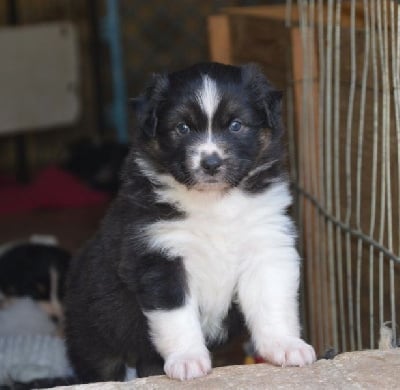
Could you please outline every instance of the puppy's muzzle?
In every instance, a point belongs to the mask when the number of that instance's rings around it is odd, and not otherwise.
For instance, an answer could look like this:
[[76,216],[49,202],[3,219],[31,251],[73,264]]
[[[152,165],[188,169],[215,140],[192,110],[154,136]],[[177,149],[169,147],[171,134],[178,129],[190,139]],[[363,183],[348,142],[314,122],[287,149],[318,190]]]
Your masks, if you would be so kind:
[[214,152],[215,153],[207,154],[203,154],[201,159],[200,164],[202,168],[205,173],[212,176],[216,174],[219,170],[222,165],[223,161],[220,156],[216,153]]

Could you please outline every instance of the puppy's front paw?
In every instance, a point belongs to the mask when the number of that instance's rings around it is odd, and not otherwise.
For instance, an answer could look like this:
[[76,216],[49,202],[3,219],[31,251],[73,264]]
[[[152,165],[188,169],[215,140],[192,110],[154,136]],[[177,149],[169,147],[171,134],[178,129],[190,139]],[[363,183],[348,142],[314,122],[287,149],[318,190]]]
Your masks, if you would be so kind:
[[179,353],[171,355],[167,358],[164,366],[164,370],[167,376],[171,378],[176,379],[183,380],[192,379],[204,376],[211,372],[211,360],[208,351],[201,353],[196,354],[194,353]]
[[274,336],[267,340],[265,340],[259,348],[259,352],[262,357],[271,363],[280,366],[302,366],[313,363],[316,359],[316,355],[312,346],[304,342],[301,338],[291,337]]

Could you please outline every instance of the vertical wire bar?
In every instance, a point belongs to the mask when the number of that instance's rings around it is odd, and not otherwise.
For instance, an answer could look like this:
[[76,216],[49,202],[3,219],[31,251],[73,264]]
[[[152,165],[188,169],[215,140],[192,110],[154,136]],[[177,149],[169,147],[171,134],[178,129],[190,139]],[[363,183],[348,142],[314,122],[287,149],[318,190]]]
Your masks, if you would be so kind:
[[[304,51],[303,52],[303,87],[304,107],[304,125],[306,129],[307,138],[305,138],[305,146],[304,150],[306,156],[305,160],[307,164],[306,170],[308,179],[306,184],[309,192],[313,193],[314,176],[313,171],[312,157],[314,153],[312,139],[312,118],[310,118],[310,103],[312,100],[310,92],[310,85],[312,85],[311,68],[312,64],[310,58],[313,48],[310,41],[310,28],[311,28],[309,20],[309,4],[306,0],[303,4],[303,24],[302,39]],[[309,258],[311,258],[313,263],[320,261],[317,255],[316,257],[315,245],[316,241],[315,239],[314,222],[315,210],[312,204],[306,199],[308,215],[307,218],[309,249]]]
[[[307,35],[309,65],[308,70],[308,90],[307,92],[309,105],[308,106],[309,110],[308,111],[309,118],[310,144],[312,147],[310,155],[310,170],[312,193],[318,197],[320,197],[320,193],[319,189],[320,185],[319,180],[319,169],[320,161],[318,158],[317,152],[319,148],[316,142],[317,138],[316,130],[316,124],[315,95],[314,97],[317,72],[315,61],[315,0],[309,0],[308,29],[308,37]],[[321,262],[320,249],[321,241],[320,232],[318,227],[320,215],[316,208],[310,204],[313,213],[312,226],[314,231],[312,235],[314,242],[313,250],[314,262]]]
[[357,349],[362,351],[363,347],[362,340],[361,316],[361,283],[362,263],[361,259],[363,246],[363,243],[361,239],[357,239],[357,245],[356,278],[356,318],[357,340]]
[[[392,217],[393,213],[392,194],[391,171],[391,98],[390,83],[389,50],[388,11],[387,1],[385,0],[383,4],[383,31],[384,35],[383,40],[384,48],[384,61],[385,69],[384,73],[385,81],[384,95],[386,98],[385,110],[386,126],[386,157],[387,161],[386,166],[386,175],[387,212],[387,234],[388,248],[390,252],[393,252],[393,221]],[[394,291],[394,264],[391,259],[389,262],[389,300],[392,328],[392,339],[396,341],[396,315]]]
[[[381,152],[381,172],[380,195],[380,215],[378,239],[379,243],[383,245],[385,226],[385,219],[386,215],[385,211],[386,207],[386,164],[387,162],[385,158],[386,138],[386,133],[385,124],[386,120],[385,115],[386,110],[385,109],[386,98],[385,93],[383,93],[382,100],[381,133],[382,131]],[[376,5],[377,25],[377,31],[379,54],[383,89],[386,89],[384,73],[385,71],[383,49],[382,13],[382,0],[378,0]],[[379,322],[380,326],[385,322],[384,317],[384,271],[383,254],[381,251],[379,254]]]
[[[400,8],[397,4],[397,25],[396,22],[396,13],[394,7],[394,3],[393,0],[390,4],[391,25],[392,63],[392,69],[393,87],[394,91],[393,95],[395,114],[395,128],[397,143],[396,153],[397,159],[397,172],[398,176],[397,185],[397,191],[400,192],[400,115],[399,83],[399,78],[400,34]],[[396,310],[396,297],[394,279],[394,263],[392,260],[390,263],[391,270],[390,271],[391,294],[392,310],[392,328],[394,327],[393,339],[397,341]],[[397,199],[397,218],[399,222],[398,231],[400,231],[400,200]],[[398,237],[398,252],[396,253],[400,254],[400,240]]]
[[[320,77],[320,71],[324,64],[318,63],[318,57],[316,57],[317,44],[316,33],[320,36],[320,31],[316,32],[316,26],[318,23],[318,5],[315,0],[310,1],[310,44],[312,48],[310,58],[312,66],[312,91],[313,95],[311,98],[311,118],[313,137],[313,144],[315,149],[313,154],[317,162],[313,164],[315,169],[313,173],[316,195],[319,200],[324,199],[323,176],[323,168],[324,164],[323,157],[323,150],[320,146],[323,145],[323,139],[320,135],[324,128],[319,124],[323,123],[323,118],[320,119],[321,101],[320,88],[325,86]],[[315,251],[318,265],[318,270],[320,273],[321,269],[320,264],[326,260],[326,244],[325,221],[316,208],[314,208],[315,218],[314,226],[316,231],[316,247]],[[320,298],[321,311],[325,309],[325,313],[321,313],[326,316],[326,308]],[[322,35],[323,33],[323,24],[322,26]]]
[[[325,171],[326,173],[325,164],[325,96],[325,92],[326,88],[325,84],[326,70],[325,43],[324,23],[324,0],[318,0],[318,50],[319,56],[318,60],[319,64],[319,79],[318,120],[319,142],[319,160],[320,164],[319,173],[319,179],[321,199],[322,204],[326,207],[326,202]],[[321,234],[323,238],[321,243],[319,255],[319,260],[316,264],[317,269],[314,271],[321,279],[323,276],[322,267],[321,263],[325,260],[327,251],[327,229],[326,222],[322,215],[319,218],[319,223]],[[318,326],[318,336],[322,345],[323,337],[323,330],[321,326]],[[324,304],[322,299],[318,299],[319,312],[322,313]]]
[[[309,160],[309,128],[307,106],[308,96],[306,96],[308,79],[307,75],[308,65],[307,26],[307,1],[301,0],[299,16],[300,20],[300,27],[302,48],[303,66],[302,71],[303,71],[301,83],[303,103],[301,113],[301,131],[302,137],[300,137],[302,142],[301,148],[303,157],[302,187],[310,191],[310,178],[308,174],[303,174],[310,171],[308,166]],[[305,207],[306,233],[307,258],[314,259],[311,247],[311,237],[312,233],[310,230],[310,209],[309,204]]]
[[[334,49],[334,103],[333,107],[334,113],[334,137],[334,183],[335,205],[335,216],[337,220],[341,220],[340,174],[340,132],[339,128],[340,122],[340,63],[341,59],[340,55],[341,43],[341,39],[340,35],[341,29],[341,1],[337,1],[335,10]],[[336,259],[338,270],[336,277],[333,255],[329,257],[329,267],[331,280],[330,284],[332,300],[331,303],[332,311],[332,329],[334,334],[333,343],[335,350],[339,349],[338,334],[337,311],[336,296],[335,279],[337,276],[338,282],[339,300],[341,316],[343,319],[344,306],[343,287],[342,274],[343,276],[342,263],[342,249],[341,230],[339,226],[335,226],[336,240]],[[345,323],[342,319],[341,324],[342,350],[346,344],[345,335]]]
[[[333,214],[332,189],[332,179],[333,175],[332,164],[332,154],[331,150],[332,140],[332,77],[333,73],[332,69],[333,57],[333,13],[334,5],[333,0],[328,0],[327,21],[326,53],[326,98],[325,102],[326,106],[326,136],[325,140],[326,150],[326,207],[329,214]],[[328,243],[328,252],[327,250],[328,264],[333,262],[334,243],[333,230],[333,223],[329,220],[327,221]],[[323,280],[327,280],[326,276]]]
[[[352,133],[353,111],[356,81],[356,53],[355,30],[355,0],[351,0],[350,32],[350,44],[351,74],[349,98],[349,105],[347,114],[346,129],[346,150],[345,165],[346,187],[346,209],[345,222],[349,227],[351,216],[352,203],[351,186],[352,188],[351,161]],[[348,305],[350,340],[351,351],[355,349],[355,335],[353,297],[352,274],[351,238],[350,233],[346,232],[346,262]]]
[[[364,0],[364,60],[361,84],[360,111],[358,134],[357,159],[357,179],[356,194],[356,225],[358,230],[362,231],[361,222],[361,183],[363,163],[364,128],[365,110],[365,104],[369,59],[369,36],[368,7],[367,0]],[[357,295],[356,299],[357,303],[357,309],[356,316],[358,337],[357,341],[358,345],[358,349],[362,349],[361,326],[361,294],[362,250],[362,240],[358,238],[357,243]]]
[[[313,84],[312,75],[314,43],[311,37],[311,32],[313,28],[313,24],[310,20],[314,11],[313,6],[314,0],[308,2],[303,0],[301,14],[303,56],[303,81],[302,85],[303,99],[303,120],[304,134],[308,134],[304,139],[305,143],[303,148],[305,157],[306,169],[307,175],[306,176],[305,185],[310,193],[314,193],[316,176],[313,172],[315,165],[312,161],[316,151],[312,147],[314,144],[313,139],[314,125],[314,121],[312,88]],[[317,256],[318,248],[318,243],[316,239],[316,231],[314,222],[317,212],[313,206],[305,199],[307,203],[306,208],[307,214],[306,218],[307,222],[307,242],[308,260],[312,260],[314,264],[320,262],[321,257]],[[327,317],[324,312],[320,312],[320,319],[319,323],[322,323]],[[311,267],[308,267],[310,279],[316,272]],[[323,305],[320,309],[324,309]]]
[[[372,238],[374,235],[376,224],[376,211],[377,189],[378,154],[378,129],[379,111],[378,92],[379,88],[378,79],[378,71],[376,33],[376,17],[375,4],[376,0],[372,0],[370,3],[371,9],[370,13],[372,65],[373,83],[373,144],[372,163],[371,196],[371,210],[369,234]],[[375,314],[374,291],[374,279],[375,275],[374,270],[374,248],[372,244],[369,249],[369,258],[370,278],[369,282],[370,288],[369,292],[370,308],[370,330],[371,348],[375,348]]]
[[[397,108],[396,121],[397,148],[398,172],[398,194],[400,193],[400,73],[400,11],[400,4],[397,3],[397,23],[392,27],[394,30],[397,25],[396,43],[395,41],[396,47],[395,53],[396,63],[396,68],[394,72],[396,76],[395,97],[395,107]],[[398,219],[398,231],[400,231],[400,197],[398,196]],[[400,257],[400,240],[398,237],[398,246],[397,253]],[[396,344],[399,345],[399,343]]]
[[[300,141],[301,145],[300,147],[302,155],[302,168],[303,172],[309,172],[308,162],[309,156],[309,139],[309,128],[308,124],[306,87],[307,83],[307,78],[306,73],[308,66],[307,61],[308,55],[306,43],[307,15],[307,4],[304,0],[300,0],[298,5],[299,11],[299,18],[302,54],[302,62],[301,89],[302,95],[301,118],[300,129],[302,136]],[[310,205],[302,195],[302,202],[304,206],[304,212],[303,229],[305,225],[305,242],[302,244],[306,246],[306,257],[308,265],[307,270],[308,275],[307,276],[308,280],[313,280],[313,271],[309,264],[316,262],[312,248],[312,233],[310,230]],[[309,192],[309,175],[302,174],[302,187],[307,189]]]
[[[359,129],[358,134],[357,166],[356,193],[356,225],[358,230],[362,231],[361,222],[361,190],[362,182],[363,154],[364,127],[365,125],[365,106],[366,98],[367,80],[369,64],[369,51],[370,47],[369,24],[368,0],[363,0],[364,10],[364,57],[362,79],[360,103]],[[359,338],[358,341],[358,348],[362,350],[361,327],[361,283],[362,261],[362,240],[358,238],[357,247],[357,285],[356,289],[357,293],[356,301],[358,302],[356,314],[356,319]]]
[[[307,104],[309,97],[307,96],[308,72],[309,67],[308,58],[307,31],[308,27],[307,16],[307,1],[301,0],[299,4],[299,16],[302,52],[302,78],[301,82],[302,96],[301,125],[301,131],[302,137],[300,137],[301,143],[300,147],[302,155],[302,187],[309,191],[310,191],[310,175],[303,173],[310,172],[309,162],[310,150],[309,134],[310,130],[308,120],[308,104]],[[302,202],[304,205],[304,223],[306,232],[305,241],[307,262],[315,261],[313,250],[313,233],[311,230],[311,222],[312,218],[311,213],[311,204],[303,197]],[[309,278],[312,278],[312,268],[308,266]]]

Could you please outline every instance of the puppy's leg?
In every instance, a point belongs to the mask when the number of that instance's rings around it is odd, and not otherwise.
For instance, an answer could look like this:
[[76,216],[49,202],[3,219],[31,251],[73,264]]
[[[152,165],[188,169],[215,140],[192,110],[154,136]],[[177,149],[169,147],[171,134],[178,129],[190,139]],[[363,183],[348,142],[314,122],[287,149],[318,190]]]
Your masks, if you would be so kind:
[[180,259],[168,260],[160,256],[160,258],[153,257],[147,261],[147,266],[140,279],[140,293],[138,297],[142,308],[147,320],[151,339],[157,351],[165,361],[164,368],[165,372],[169,377],[184,380],[203,376],[211,371],[211,362],[209,352],[206,347],[199,320],[199,313],[194,300],[189,297],[187,290],[186,276]]
[[164,370],[169,377],[182,380],[204,376],[211,371],[211,363],[209,352],[206,347],[198,318],[197,310],[191,300],[189,299],[182,307],[170,310],[158,310],[150,312],[146,312],[153,341],[160,354],[164,357],[165,361]]
[[299,258],[295,248],[282,246],[283,247],[272,248],[256,254],[245,265],[238,284],[238,297],[250,331],[257,350],[260,355],[271,363],[282,366],[301,366],[312,363],[315,359],[315,353],[313,348],[300,339],[300,328],[298,314]]

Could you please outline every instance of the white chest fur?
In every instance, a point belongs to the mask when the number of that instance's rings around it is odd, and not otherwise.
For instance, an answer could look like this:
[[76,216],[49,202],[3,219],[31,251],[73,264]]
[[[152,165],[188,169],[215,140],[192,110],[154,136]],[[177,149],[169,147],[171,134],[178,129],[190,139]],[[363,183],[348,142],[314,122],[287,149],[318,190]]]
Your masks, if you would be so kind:
[[293,245],[293,236],[287,232],[291,229],[291,223],[285,212],[291,201],[286,183],[277,183],[263,194],[249,195],[238,189],[233,190],[228,194],[205,193],[194,191],[189,191],[183,186],[175,186],[158,193],[160,201],[172,203],[187,215],[182,219],[169,221],[160,221],[151,225],[148,230],[148,237],[153,248],[163,251],[172,257],[178,256],[182,258],[188,277],[190,296],[198,306],[202,330],[207,339],[214,340],[224,336],[221,324],[235,295],[237,282],[240,276],[242,267],[246,267],[254,256],[258,256],[270,245]]

